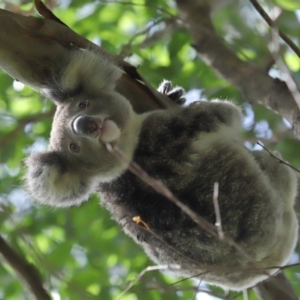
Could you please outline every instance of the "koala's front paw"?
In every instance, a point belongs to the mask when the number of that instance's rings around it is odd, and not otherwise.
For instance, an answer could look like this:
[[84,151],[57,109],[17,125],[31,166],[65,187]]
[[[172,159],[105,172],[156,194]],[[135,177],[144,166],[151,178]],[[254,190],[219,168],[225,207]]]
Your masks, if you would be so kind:
[[161,93],[166,95],[172,100],[179,105],[183,105],[185,103],[186,99],[184,96],[185,92],[183,88],[181,87],[176,86],[178,87],[173,88],[172,82],[167,80],[163,80],[163,82],[159,85],[158,90]]

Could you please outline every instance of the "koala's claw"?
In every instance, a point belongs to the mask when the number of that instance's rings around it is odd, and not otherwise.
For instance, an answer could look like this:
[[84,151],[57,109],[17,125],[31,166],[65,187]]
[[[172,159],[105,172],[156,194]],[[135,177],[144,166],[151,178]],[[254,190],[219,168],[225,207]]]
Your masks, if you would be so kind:
[[185,92],[183,88],[178,86],[174,88],[172,82],[167,80],[165,80],[159,85],[158,90],[159,92],[166,95],[173,101],[179,105],[183,105],[186,101],[186,100],[185,96],[184,98]]

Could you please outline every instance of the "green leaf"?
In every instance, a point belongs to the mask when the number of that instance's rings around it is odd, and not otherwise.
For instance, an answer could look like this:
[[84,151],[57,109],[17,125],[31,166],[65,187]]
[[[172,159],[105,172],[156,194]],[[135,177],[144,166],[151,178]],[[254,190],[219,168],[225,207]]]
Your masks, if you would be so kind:
[[300,4],[298,0],[275,0],[276,3],[283,8],[287,10],[293,11],[300,8]]

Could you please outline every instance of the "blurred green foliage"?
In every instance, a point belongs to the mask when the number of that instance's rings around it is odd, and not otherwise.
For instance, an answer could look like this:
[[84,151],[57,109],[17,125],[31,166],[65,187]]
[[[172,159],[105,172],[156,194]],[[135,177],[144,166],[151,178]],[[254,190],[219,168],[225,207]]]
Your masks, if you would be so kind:
[[[138,274],[148,266],[153,265],[139,247],[133,243],[111,219],[107,211],[98,205],[99,200],[96,195],[87,203],[81,206],[68,209],[56,209],[35,205],[22,189],[23,159],[29,152],[41,149],[46,149],[54,107],[36,92],[15,82],[0,70],[0,232],[15,250],[24,255],[28,261],[35,264],[43,276],[47,290],[52,293],[54,300],[115,299]],[[139,67],[139,71],[156,87],[164,77],[183,87],[188,91],[196,91],[195,101],[201,92],[201,98],[232,98],[242,105],[243,100],[240,94],[223,79],[218,78],[214,72],[199,59],[191,46],[192,42],[186,31],[182,29],[177,30],[171,35],[167,35],[144,48],[139,45],[154,33],[164,28],[165,21],[176,15],[176,9],[171,1],[145,0],[100,2],[102,1],[60,0],[53,10],[58,17],[80,34],[97,43],[112,53],[121,53],[130,54],[128,60]],[[267,66],[269,61],[268,44],[270,40],[270,29],[246,0],[242,0],[226,5],[212,15],[218,33],[241,59],[249,61],[262,67]],[[281,117],[261,106],[244,105],[245,117],[245,131],[242,136],[248,148],[255,148],[257,139],[261,140],[271,150],[277,150],[296,167],[300,165],[299,142],[294,139],[288,126]],[[127,300],[195,299],[195,291],[199,282],[188,280],[181,281],[172,274],[162,274],[158,270],[146,273],[122,299]],[[261,1],[268,12],[276,6],[282,10],[277,25],[299,45],[300,7],[298,0]],[[23,285],[9,265],[4,262],[0,264],[0,299],[13,300],[30,299]],[[283,44],[283,56],[292,73],[300,80],[299,72],[300,64],[299,58]],[[286,269],[287,275],[300,296],[300,267]],[[33,6],[31,1],[15,0],[11,2],[25,10],[31,10]],[[280,77],[280,72],[274,67],[270,73]],[[222,294],[220,289],[212,288],[212,292]],[[234,299],[242,299],[241,295],[233,293]],[[248,299],[256,299],[252,291]],[[291,262],[298,262],[296,253]]]

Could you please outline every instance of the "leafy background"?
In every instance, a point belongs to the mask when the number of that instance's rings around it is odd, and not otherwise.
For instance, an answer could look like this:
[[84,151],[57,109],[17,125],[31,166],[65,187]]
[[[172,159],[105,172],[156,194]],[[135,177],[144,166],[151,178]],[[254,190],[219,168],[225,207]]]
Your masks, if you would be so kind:
[[[30,152],[46,149],[54,106],[35,91],[15,81],[0,70],[0,232],[15,250],[38,267],[54,300],[65,299],[115,299],[142,270],[153,264],[138,246],[133,243],[110,218],[108,212],[100,206],[98,196],[93,196],[89,202],[78,208],[55,209],[35,204],[22,188],[23,160]],[[123,53],[130,62],[139,67],[140,73],[156,87],[164,77],[184,87],[188,93],[188,99],[211,98],[233,99],[243,107],[245,115],[245,130],[242,135],[246,146],[252,149],[257,148],[256,141],[260,140],[271,150],[277,150],[296,167],[300,166],[299,141],[294,138],[288,123],[279,116],[261,106],[245,104],[240,94],[224,80],[217,77],[215,73],[200,60],[191,46],[191,39],[185,30],[180,29],[144,47],[142,43],[165,27],[165,21],[176,15],[176,9],[172,1],[144,0],[103,2],[78,0],[47,0],[47,4],[57,16],[77,32],[113,53]],[[267,67],[270,57],[268,49],[270,38],[270,29],[246,0],[234,1],[211,1],[226,4],[213,13],[214,24],[219,34],[240,58]],[[145,299],[219,299],[215,295],[222,295],[221,289],[211,288],[216,298],[212,298],[202,291],[209,291],[209,287],[202,285],[199,289],[199,282],[177,278],[171,274],[153,271],[146,273],[122,299],[126,300]],[[300,4],[298,0],[259,1],[269,13],[281,10],[277,25],[300,46]],[[0,268],[0,300],[30,299],[23,284],[9,265],[1,261]],[[296,82],[300,81],[300,59],[283,44],[282,54]],[[0,7],[28,14],[35,14],[32,1],[24,0],[0,2]],[[300,296],[300,266],[286,269],[287,276]],[[290,263],[299,263],[299,245]],[[272,76],[281,77],[280,71],[274,67],[269,71]],[[242,295],[232,292],[234,299],[242,299]],[[248,299],[257,299],[251,291]]]

